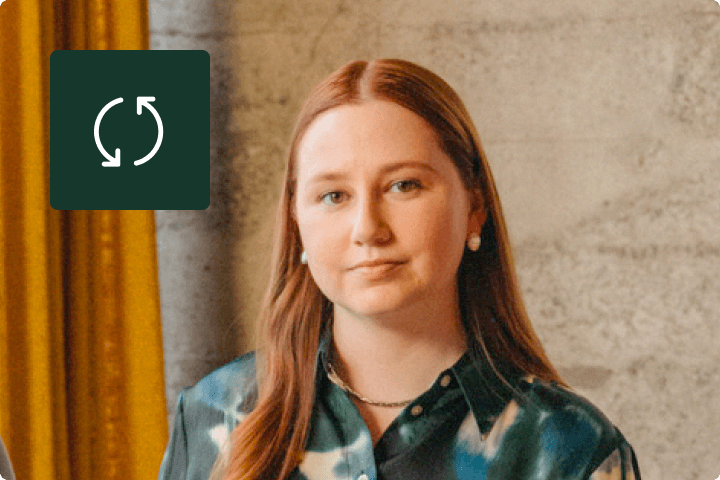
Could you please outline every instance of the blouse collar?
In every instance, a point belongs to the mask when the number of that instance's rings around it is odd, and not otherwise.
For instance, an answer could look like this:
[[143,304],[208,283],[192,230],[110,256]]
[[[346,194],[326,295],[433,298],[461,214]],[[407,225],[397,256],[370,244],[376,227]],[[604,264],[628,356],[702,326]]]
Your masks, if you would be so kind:
[[[481,432],[485,432],[490,429],[494,420],[502,411],[511,399],[517,396],[519,392],[517,386],[520,375],[505,375],[506,383],[501,379],[482,352],[468,350],[454,365],[439,374],[434,384],[442,381],[443,377],[449,375],[456,380],[477,422]],[[316,363],[316,391],[320,391],[320,385],[327,380],[328,362],[332,340],[332,322],[327,322],[321,334]]]

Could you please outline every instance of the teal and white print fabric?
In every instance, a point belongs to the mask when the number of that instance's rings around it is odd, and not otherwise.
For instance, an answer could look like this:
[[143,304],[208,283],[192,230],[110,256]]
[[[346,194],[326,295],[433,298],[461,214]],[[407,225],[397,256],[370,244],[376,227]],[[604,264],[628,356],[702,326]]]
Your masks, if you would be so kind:
[[[365,423],[347,394],[327,379],[325,358],[330,340],[325,335],[318,353],[316,397],[309,442],[301,463],[291,477],[295,480],[641,480],[634,451],[622,435],[599,410],[582,397],[560,386],[527,376],[513,379],[515,390],[508,389],[494,376],[488,363],[467,354],[452,367],[439,375],[433,386],[404,409],[374,446]],[[254,352],[238,358],[213,372],[192,387],[183,389],[178,398],[174,428],[160,469],[159,480],[206,480],[217,455],[230,432],[252,409],[257,397]]]

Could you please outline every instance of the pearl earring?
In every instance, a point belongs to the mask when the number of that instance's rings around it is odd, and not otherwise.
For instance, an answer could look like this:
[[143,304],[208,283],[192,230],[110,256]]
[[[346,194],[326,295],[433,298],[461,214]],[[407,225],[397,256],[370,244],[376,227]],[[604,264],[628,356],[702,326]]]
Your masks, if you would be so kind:
[[467,243],[468,249],[474,252],[480,249],[481,241],[480,234],[478,233],[474,233],[469,236]]
[[308,256],[306,251],[303,251],[301,255],[301,263],[303,264],[307,264],[308,262]]

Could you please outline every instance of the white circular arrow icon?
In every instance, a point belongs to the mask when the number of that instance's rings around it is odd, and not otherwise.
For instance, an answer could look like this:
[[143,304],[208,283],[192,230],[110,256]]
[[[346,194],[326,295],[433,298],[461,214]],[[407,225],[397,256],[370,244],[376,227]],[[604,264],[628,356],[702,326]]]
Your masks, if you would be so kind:
[[[102,167],[120,167],[120,148],[115,148],[115,157],[111,156],[103,147],[99,136],[99,129],[102,118],[110,108],[119,103],[123,102],[123,98],[121,97],[110,102],[103,107],[97,117],[94,126],[94,136],[95,142],[100,152],[107,160],[102,163]],[[145,96],[137,96],[137,115],[142,114],[142,106],[145,106],[154,116],[158,125],[158,136],[155,144],[152,150],[147,155],[140,159],[135,161],[134,165],[138,166],[148,161],[156,154],[162,142],[163,136],[163,125],[159,114],[149,102],[155,101],[155,97]]]

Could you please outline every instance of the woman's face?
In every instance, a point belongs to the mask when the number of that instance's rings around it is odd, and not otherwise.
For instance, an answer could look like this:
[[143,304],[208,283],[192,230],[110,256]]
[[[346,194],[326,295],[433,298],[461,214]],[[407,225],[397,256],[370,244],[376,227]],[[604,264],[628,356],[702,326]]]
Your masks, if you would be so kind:
[[[418,115],[392,102],[374,100],[360,105],[346,105],[323,112],[308,128],[298,147],[297,156],[297,186],[294,207],[303,247],[308,256],[308,266],[315,282],[328,299],[347,314],[364,317],[390,317],[394,314],[420,312],[428,305],[456,301],[456,276],[468,234],[479,231],[484,219],[482,212],[471,213],[471,199],[452,160],[443,152],[431,127]],[[361,263],[380,259],[394,263],[373,267],[357,267]]]

